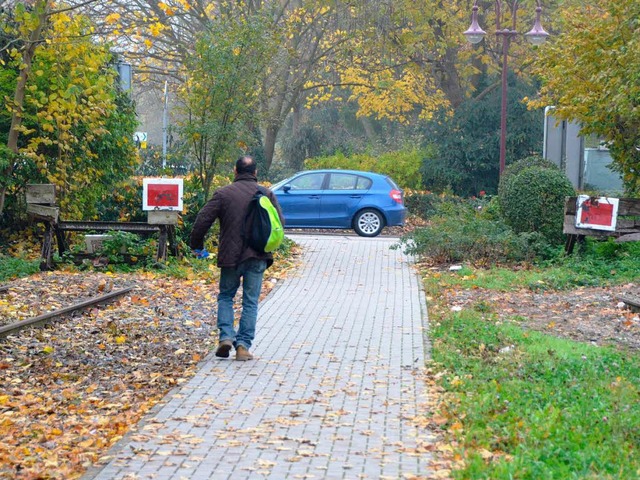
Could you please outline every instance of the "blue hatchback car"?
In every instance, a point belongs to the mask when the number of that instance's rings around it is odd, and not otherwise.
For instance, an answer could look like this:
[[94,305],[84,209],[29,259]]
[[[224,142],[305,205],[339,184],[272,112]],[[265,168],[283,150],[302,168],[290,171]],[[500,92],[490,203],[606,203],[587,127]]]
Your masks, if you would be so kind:
[[371,172],[326,169],[303,171],[272,186],[272,190],[277,197],[285,219],[285,228],[329,228],[346,229],[353,228],[360,236],[371,237],[379,235],[385,226],[403,226],[407,212],[403,202],[403,192],[389,176]]

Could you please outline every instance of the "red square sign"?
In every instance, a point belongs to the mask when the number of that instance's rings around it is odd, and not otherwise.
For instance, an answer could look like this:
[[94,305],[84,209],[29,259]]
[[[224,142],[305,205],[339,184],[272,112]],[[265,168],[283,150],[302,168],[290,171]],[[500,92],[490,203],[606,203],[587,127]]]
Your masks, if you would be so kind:
[[583,228],[601,230],[615,231],[616,228],[619,199],[607,197],[591,197],[587,195],[581,195],[577,197],[576,228]]
[[179,189],[178,185],[168,184],[170,185],[162,184],[149,184],[148,189],[148,207],[177,207],[179,202]]
[[613,210],[613,205],[608,203],[593,202],[585,201],[582,206],[580,222],[584,224],[599,225],[609,226],[612,222]]
[[143,210],[182,210],[183,183],[182,179],[146,178],[143,181]]

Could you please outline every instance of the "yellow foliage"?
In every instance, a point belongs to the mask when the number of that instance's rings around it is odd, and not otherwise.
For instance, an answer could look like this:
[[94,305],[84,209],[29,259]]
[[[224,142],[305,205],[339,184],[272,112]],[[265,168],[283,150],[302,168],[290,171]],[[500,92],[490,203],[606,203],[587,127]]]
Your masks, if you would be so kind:
[[149,30],[152,36],[156,37],[157,36],[161,34],[164,29],[168,28],[160,22],[156,22],[149,25]]
[[174,14],[174,12],[172,8],[167,4],[163,2],[159,2],[158,5],[159,8],[168,16],[173,16]]
[[108,24],[115,24],[120,18],[121,17],[119,13],[111,13],[105,17],[105,22]]

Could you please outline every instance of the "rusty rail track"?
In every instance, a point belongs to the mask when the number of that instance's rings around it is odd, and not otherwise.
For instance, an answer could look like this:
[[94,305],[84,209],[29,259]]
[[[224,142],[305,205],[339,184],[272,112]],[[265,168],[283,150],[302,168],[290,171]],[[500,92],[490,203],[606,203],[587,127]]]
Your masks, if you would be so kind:
[[81,310],[88,307],[108,302],[131,291],[134,287],[127,287],[122,289],[116,290],[103,295],[97,296],[70,306],[31,318],[27,319],[11,324],[0,327],[0,339],[29,327],[45,325],[72,312]]

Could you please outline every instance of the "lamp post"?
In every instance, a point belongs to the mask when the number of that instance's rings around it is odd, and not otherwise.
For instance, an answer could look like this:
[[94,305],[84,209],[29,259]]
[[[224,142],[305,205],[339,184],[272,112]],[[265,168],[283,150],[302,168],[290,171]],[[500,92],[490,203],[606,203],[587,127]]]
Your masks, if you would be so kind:
[[[506,161],[507,101],[507,83],[508,53],[511,40],[518,35],[516,28],[516,17],[518,5],[518,0],[511,1],[512,17],[512,23],[511,28],[502,28],[501,23],[501,14],[504,7],[508,7],[507,2],[496,0],[496,35],[502,39],[502,51],[501,94],[502,94],[501,103],[500,167],[499,171],[501,176],[504,170]],[[534,45],[541,45],[549,34],[541,27],[540,17],[542,9],[540,0],[536,0],[537,5],[536,10],[536,18],[533,28],[524,35],[530,43]],[[473,44],[479,43],[485,37],[486,33],[479,25],[477,18],[478,7],[477,0],[474,1],[472,12],[472,21],[469,29],[463,33],[469,42]]]

